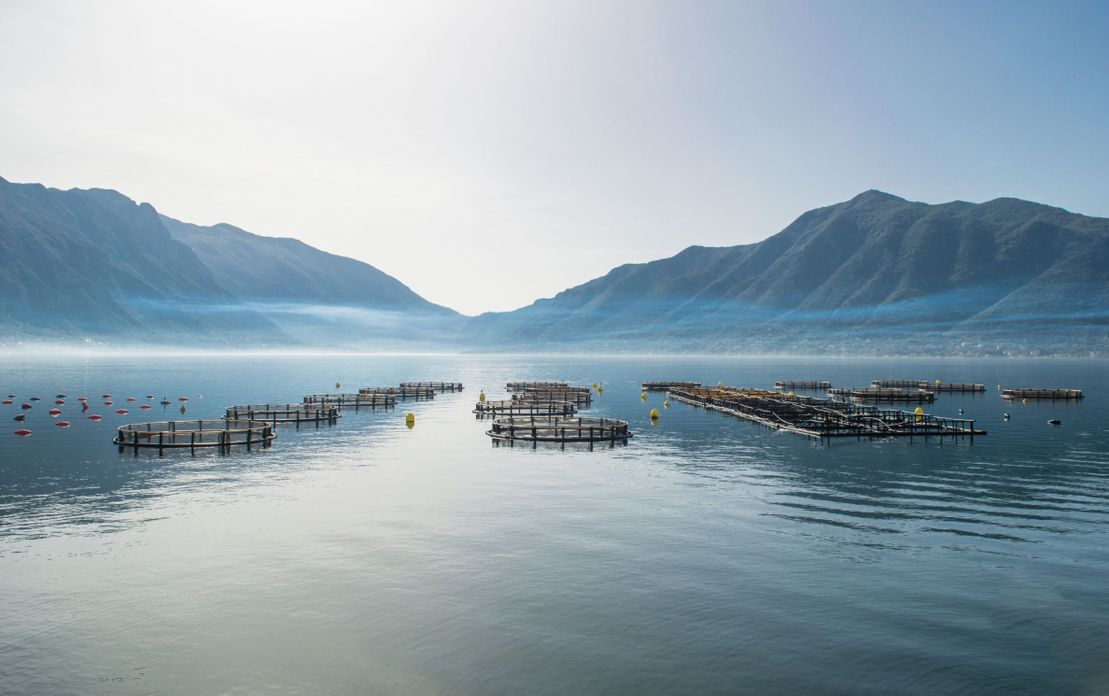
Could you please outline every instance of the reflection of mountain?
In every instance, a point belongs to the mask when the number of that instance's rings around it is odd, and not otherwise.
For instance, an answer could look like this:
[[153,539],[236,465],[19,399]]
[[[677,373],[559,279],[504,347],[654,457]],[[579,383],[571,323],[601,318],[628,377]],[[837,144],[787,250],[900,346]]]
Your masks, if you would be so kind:
[[1039,347],[1064,351],[1104,349],[1109,343],[1109,221],[1015,199],[1001,199],[978,205],[961,202],[938,205],[916,203],[871,190],[846,202],[807,212],[781,232],[757,244],[718,248],[690,247],[673,257],[648,263],[619,266],[606,275],[513,312],[481,315],[469,325],[471,336],[514,344],[742,351],[779,349],[810,350],[904,349],[921,352],[945,350],[960,343]]
[[78,335],[127,341],[250,342],[322,343],[382,347],[380,342],[403,343],[456,332],[461,318],[453,311],[427,302],[400,282],[368,264],[322,252],[296,240],[261,237],[228,225],[200,227],[161,216],[148,204],[138,204],[110,190],[57,190],[35,185],[12,184],[0,178],[0,240],[6,252],[0,259],[0,322],[13,334],[62,337]]

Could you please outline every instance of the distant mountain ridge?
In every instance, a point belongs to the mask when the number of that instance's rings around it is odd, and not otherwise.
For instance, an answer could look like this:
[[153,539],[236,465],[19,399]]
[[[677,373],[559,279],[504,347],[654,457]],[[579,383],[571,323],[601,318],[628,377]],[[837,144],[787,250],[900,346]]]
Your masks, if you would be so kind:
[[970,352],[1023,351],[1079,352],[1109,347],[1109,221],[1009,197],[980,204],[958,202],[936,205],[912,202],[878,191],[867,191],[846,202],[808,211],[779,233],[759,243],[722,248],[690,247],[668,259],[617,267],[604,276],[512,312],[480,315],[467,328],[471,339],[514,345],[528,342],[619,350],[643,347],[658,350],[853,352],[963,350]]

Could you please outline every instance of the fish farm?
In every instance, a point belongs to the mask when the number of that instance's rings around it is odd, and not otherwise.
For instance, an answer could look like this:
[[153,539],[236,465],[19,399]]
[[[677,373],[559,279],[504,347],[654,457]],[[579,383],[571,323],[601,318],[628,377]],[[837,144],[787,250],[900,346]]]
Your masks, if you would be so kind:
[[573,402],[565,401],[527,401],[511,400],[490,400],[477,402],[473,411],[480,417],[495,415],[528,416],[572,416],[576,414],[577,408]]
[[416,389],[416,390],[425,389],[430,389],[436,392],[460,392],[464,389],[462,383],[454,382],[402,382],[399,386],[401,390]]
[[685,381],[651,381],[642,383],[641,387],[643,391],[669,391],[670,389],[693,388],[701,387],[701,382]]
[[530,443],[534,447],[541,443],[552,443],[564,446],[568,444],[587,444],[591,450],[596,443],[608,443],[611,447],[618,443],[625,444],[634,434],[629,430],[627,421],[608,418],[568,417],[509,417],[495,419],[486,434],[492,438],[495,444],[506,443],[511,445],[520,442]]
[[352,408],[356,411],[362,409],[387,409],[395,407],[396,401],[395,395],[385,393],[374,392],[370,393],[320,394],[306,395],[303,399],[304,404],[314,406],[336,406],[340,408]]
[[394,396],[396,398],[406,400],[427,400],[434,399],[436,392],[435,388],[413,386],[409,387],[401,386],[396,387],[364,387],[359,389],[359,394],[385,394]]
[[932,391],[957,392],[985,392],[985,385],[974,383],[945,383],[938,380],[932,383],[925,380],[873,380],[870,385],[875,388],[915,388]]
[[910,389],[877,387],[861,388],[833,388],[828,390],[828,394],[834,397],[846,397],[854,400],[880,402],[931,403],[935,401],[935,393],[921,389]]
[[225,420],[236,420],[262,421],[274,424],[281,423],[292,423],[298,426],[303,423],[313,423],[317,426],[321,423],[334,424],[341,415],[339,406],[333,405],[317,405],[301,403],[291,403],[289,404],[263,404],[232,406],[226,407]]
[[986,435],[985,431],[975,429],[973,419],[943,417],[930,414],[893,409],[886,409],[843,401],[785,394],[757,389],[725,387],[712,389],[675,390],[669,393],[669,398],[679,402],[725,413],[756,424],[817,439],[850,437],[863,438],[908,437],[967,437],[971,439],[976,435]]
[[530,388],[520,392],[512,393],[512,399],[518,401],[569,401],[580,407],[590,406],[592,399],[592,394],[588,387],[567,387],[554,389]]
[[544,389],[567,388],[567,382],[561,381],[516,381],[506,383],[506,391],[513,392],[524,391],[528,389]]
[[1064,400],[1075,400],[1085,398],[1081,389],[1059,388],[1006,388],[1001,391],[1002,398],[1009,399],[1014,399],[1018,398],[1025,399]]
[[128,424],[118,427],[116,436],[113,440],[121,449],[125,447],[140,448],[155,448],[160,451],[169,448],[218,448],[222,450],[244,445],[249,450],[255,445],[268,446],[276,436],[274,424],[251,420],[224,419],[220,420],[183,420]]
[[781,380],[774,383],[774,389],[803,390],[826,390],[832,388],[832,382],[825,380]]

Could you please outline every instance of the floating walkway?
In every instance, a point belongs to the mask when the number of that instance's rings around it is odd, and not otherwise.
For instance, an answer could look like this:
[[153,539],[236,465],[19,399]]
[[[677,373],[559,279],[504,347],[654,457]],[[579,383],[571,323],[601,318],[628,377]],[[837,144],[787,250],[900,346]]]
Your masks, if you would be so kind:
[[336,406],[340,408],[352,408],[357,411],[363,409],[375,410],[380,409],[390,409],[396,406],[396,396],[391,394],[374,392],[373,393],[316,394],[304,396],[303,403],[312,406]]
[[832,388],[832,382],[824,380],[779,380],[774,383],[774,389],[803,390],[826,390]]
[[510,392],[515,392],[524,391],[528,389],[544,389],[565,388],[568,386],[567,382],[561,381],[516,381],[506,383],[506,390]]
[[1001,393],[1002,398],[1007,399],[1018,399],[1065,400],[1076,400],[1084,398],[1083,392],[1079,389],[1061,388],[1004,388]]
[[359,389],[359,394],[363,395],[374,394],[382,394],[391,395],[398,399],[407,400],[429,400],[434,399],[436,392],[435,388],[425,387],[364,387]]
[[627,421],[607,418],[563,417],[509,417],[493,420],[491,429],[486,433],[498,444],[503,443],[514,444],[518,442],[530,443],[534,447],[541,443],[552,443],[564,446],[568,444],[587,444],[591,450],[596,443],[608,443],[610,447],[618,443],[625,444],[634,434],[629,430]]
[[429,381],[427,382],[403,382],[398,386],[402,390],[408,390],[413,389],[417,390],[424,389],[430,389],[436,392],[459,392],[463,391],[463,384],[456,382],[437,382]]
[[828,394],[834,397],[847,397],[855,400],[864,401],[896,403],[932,403],[935,399],[935,393],[921,389],[908,389],[877,387],[861,388],[833,388],[828,390]]
[[113,441],[122,448],[131,447],[137,450],[141,448],[157,448],[160,454],[166,448],[215,448],[225,450],[238,446],[245,446],[248,450],[256,446],[268,446],[276,436],[274,424],[250,420],[227,419],[223,420],[190,420],[138,423],[120,426]]
[[490,400],[477,402],[473,411],[480,417],[495,415],[516,416],[574,416],[578,407],[571,401],[528,401],[511,399],[509,400]]
[[587,387],[563,387],[550,389],[538,388],[530,388],[520,392],[512,393],[512,399],[518,401],[570,401],[580,408],[590,406],[592,398],[592,391]]
[[725,413],[760,425],[817,439],[846,437],[867,438],[908,437],[969,437],[985,435],[985,431],[975,429],[973,420],[890,409],[842,401],[770,392],[762,390],[727,387],[716,389],[677,390],[668,394],[671,400]]
[[303,423],[313,423],[317,426],[321,423],[334,424],[341,415],[339,406],[335,405],[301,404],[263,404],[232,406],[226,407],[225,420],[240,420],[261,421],[273,424],[288,423],[299,425]]
[[672,389],[697,388],[701,386],[701,382],[687,381],[650,381],[642,383],[641,387],[643,391],[668,391]]

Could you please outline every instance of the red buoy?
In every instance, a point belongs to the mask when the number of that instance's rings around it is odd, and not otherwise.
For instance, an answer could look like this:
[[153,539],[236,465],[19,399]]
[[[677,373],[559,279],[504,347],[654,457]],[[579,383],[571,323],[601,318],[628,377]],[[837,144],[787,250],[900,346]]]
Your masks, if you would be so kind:
[[57,425],[55,426],[66,428],[70,427],[71,423],[68,421],[60,421],[54,424]]
[[81,396],[83,397],[78,397],[78,399],[77,400],[81,402],[87,402],[87,397]]
[[133,402],[136,401],[135,397],[127,397],[127,399],[125,399],[129,402]]
[[103,402],[105,406],[111,406],[115,403],[109,400],[107,400]]
[[29,403],[25,403],[21,404],[21,409],[27,410],[32,408],[32,405]]
[[14,420],[21,422],[25,420],[26,415],[23,413],[18,413],[14,418]]
[[115,411],[116,413],[121,415],[129,413],[127,409],[119,409]]
[[139,407],[143,410],[148,410],[152,408],[153,407],[149,404],[144,403]]
[[15,434],[22,437],[28,436],[32,434],[32,431],[27,429],[20,429],[15,431]]
[[63,399],[58,399],[53,402],[57,405],[62,405],[65,403]]
[[52,416],[56,416],[61,414],[61,410],[57,408],[52,408],[48,413]]
[[88,416],[88,420],[89,419],[93,421],[100,421],[103,417],[97,414],[93,414]]
[[11,405],[13,404],[13,400],[9,399],[6,399],[1,402],[5,405]]
[[178,401],[185,402],[189,400],[188,397],[179,397]]
[[111,394],[110,394],[104,393],[106,394],[102,394],[102,398],[106,399],[110,399],[111,398]]

